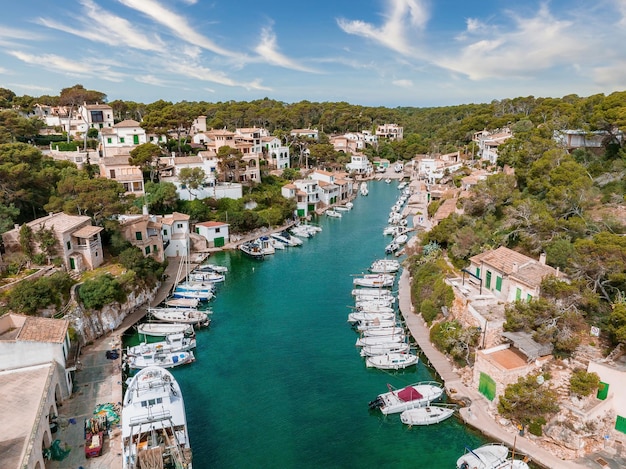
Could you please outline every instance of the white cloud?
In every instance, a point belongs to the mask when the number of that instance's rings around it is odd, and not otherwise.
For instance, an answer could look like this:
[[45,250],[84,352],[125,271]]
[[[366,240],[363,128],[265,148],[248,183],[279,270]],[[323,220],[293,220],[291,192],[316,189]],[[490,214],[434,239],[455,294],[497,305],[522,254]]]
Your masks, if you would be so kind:
[[412,80],[406,79],[396,79],[398,80],[393,80],[392,83],[396,86],[397,86],[405,88],[409,88],[413,87],[413,83]]
[[195,31],[186,18],[165,7],[155,0],[117,0],[122,4],[139,12],[150,18],[154,21],[168,28],[173,35],[189,43],[200,47],[222,56],[239,59],[246,59],[245,54],[243,54],[226,49],[219,46],[205,36]]
[[111,70],[109,66],[97,60],[90,60],[80,61],[52,54],[48,54],[36,55],[14,50],[6,52],[26,64],[34,65],[52,71],[66,74],[66,75],[82,77],[97,77],[108,81],[119,82],[123,81],[125,75]]
[[410,34],[416,30],[423,30],[429,18],[427,9],[423,0],[388,0],[388,12],[384,16],[386,21],[379,27],[360,20],[348,20],[341,18],[337,19],[338,26],[346,33],[367,38],[397,52],[406,55],[414,54],[409,38]]
[[239,82],[229,77],[224,73],[194,64],[176,63],[169,63],[164,66],[169,72],[184,76],[188,78],[211,82],[227,86],[236,87],[242,87],[246,89],[269,90],[269,88],[262,86],[258,80],[255,80],[251,82]]
[[150,85],[164,87],[169,85],[166,82],[166,81],[153,75],[140,74],[134,77],[135,81],[146,84]]
[[315,72],[314,70],[306,67],[298,63],[279,52],[276,42],[276,36],[270,28],[263,28],[259,44],[254,49],[267,63],[289,69],[306,72]]
[[524,18],[511,14],[514,26],[503,32],[497,27],[488,28],[484,25],[478,28],[478,23],[468,23],[468,30],[475,34],[460,39],[467,43],[459,52],[438,55],[432,59],[435,64],[453,71],[462,73],[475,80],[491,77],[532,77],[539,71],[562,65],[573,66],[594,49],[591,41],[582,35],[578,25],[574,25],[571,21],[559,20],[553,17],[544,4],[534,17]]
[[[41,17],[37,20],[41,25],[77,36],[81,38],[114,46],[124,45],[141,50],[161,51],[165,45],[156,34],[149,37],[138,32],[138,28],[125,19],[110,13],[100,8],[92,0],[79,0],[84,8],[84,15],[76,15],[73,21],[63,23]],[[69,25],[76,23],[82,27],[78,29]]]

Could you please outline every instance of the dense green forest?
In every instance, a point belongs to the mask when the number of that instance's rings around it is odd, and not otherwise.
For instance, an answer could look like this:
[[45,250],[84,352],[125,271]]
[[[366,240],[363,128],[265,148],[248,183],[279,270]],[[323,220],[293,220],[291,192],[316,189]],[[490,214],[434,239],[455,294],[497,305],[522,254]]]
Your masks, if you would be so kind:
[[[396,142],[383,141],[376,147],[368,147],[365,154],[396,160],[409,160],[420,154],[433,154],[459,150],[469,161],[474,150],[472,136],[477,131],[509,127],[515,135],[499,148],[498,168],[513,171],[501,171],[475,186],[468,197],[459,200],[463,213],[450,216],[421,238],[422,245],[439,246],[456,267],[464,267],[470,257],[482,251],[504,245],[535,257],[545,251],[548,263],[567,274],[572,283],[555,282],[542,288],[548,301],[513,306],[508,310],[506,328],[534,331],[536,338],[553,341],[559,353],[570,354],[589,325],[597,325],[613,343],[626,342],[626,202],[626,151],[621,133],[626,130],[626,92],[582,97],[571,95],[558,98],[521,97],[484,103],[432,108],[400,108],[365,107],[342,102],[308,103],[284,103],[266,98],[250,102],[187,102],[173,103],[161,100],[148,104],[116,100],[107,102],[113,109],[116,121],[135,118],[147,131],[162,134],[178,129],[173,145],[183,151],[193,151],[186,144],[186,132],[197,115],[206,116],[208,128],[262,127],[289,143],[289,131],[294,128],[317,128],[322,135],[319,143],[308,142],[313,165],[324,168],[340,167],[347,155],[334,152],[327,142],[328,136],[349,131],[374,130],[378,124],[395,123],[404,127],[404,140]],[[74,106],[81,102],[106,102],[106,96],[78,85],[62,90],[59,96],[16,96],[12,91],[0,88],[0,233],[12,227],[14,222],[23,222],[56,210],[90,215],[96,223],[108,227],[106,242],[115,238],[115,230],[106,224],[110,215],[124,211],[139,211],[143,201],[125,197],[117,183],[94,177],[93,171],[76,169],[72,164],[52,161],[31,145],[20,143],[34,139],[42,124],[32,118],[35,104]],[[298,162],[280,178],[263,171],[261,184],[247,188],[244,200],[208,200],[178,201],[172,187],[146,176],[146,189],[150,204],[159,213],[177,210],[191,215],[192,221],[223,220],[226,212],[235,232],[278,224],[293,212],[293,203],[281,197],[279,186],[299,175]],[[603,147],[569,152],[554,141],[554,130],[604,131]],[[244,205],[252,200],[256,208],[248,211]],[[423,303],[437,314],[431,300]]]

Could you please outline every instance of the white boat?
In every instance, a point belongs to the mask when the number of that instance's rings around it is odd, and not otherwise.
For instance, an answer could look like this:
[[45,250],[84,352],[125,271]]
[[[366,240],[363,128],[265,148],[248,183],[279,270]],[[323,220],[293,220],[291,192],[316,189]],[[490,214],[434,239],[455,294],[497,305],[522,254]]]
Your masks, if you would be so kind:
[[351,202],[347,202],[343,205],[346,207],[350,209],[354,208],[353,207],[353,203]]
[[360,194],[363,196],[367,196],[369,192],[367,185],[368,184],[364,181],[362,181],[360,185]]
[[366,274],[361,277],[354,278],[352,283],[356,286],[366,287],[373,288],[382,288],[394,286],[393,285],[395,278],[393,275],[387,274],[382,274]]
[[300,246],[303,244],[302,240],[292,235],[286,231],[282,231],[284,232],[270,234],[271,237],[283,243],[288,246]]
[[[354,325],[355,329],[360,332],[368,332],[367,334],[363,334],[364,337],[368,336],[377,335],[384,335],[386,334],[376,332],[382,330],[386,331],[392,328],[399,327],[395,318],[387,319],[373,318],[375,319],[363,320],[358,321]],[[385,335],[392,335],[395,333],[399,333],[404,330],[400,328],[400,330],[396,332],[390,331],[391,333]]]
[[193,335],[194,333],[193,325],[188,324],[157,322],[150,322],[137,325],[137,332],[145,336],[162,337],[172,334],[183,333],[189,336]]
[[[148,367],[140,371],[132,378],[124,395],[121,419],[123,455],[123,469],[133,469],[143,467],[174,467],[192,469],[192,457],[188,433],[184,403],[180,386],[170,372],[160,367]],[[156,459],[153,466],[147,466]]]
[[214,294],[210,291],[203,291],[199,290],[195,291],[189,290],[179,290],[177,287],[172,293],[173,298],[190,299],[194,299],[200,301],[208,301],[214,297]]
[[385,181],[385,183],[389,184],[391,183],[391,179],[390,178],[386,178]]
[[395,320],[395,312],[387,313],[373,313],[362,311],[356,311],[348,314],[348,322],[352,324],[359,323],[365,321],[373,321],[375,320],[384,321]]
[[181,291],[193,291],[210,292],[214,292],[215,286],[211,283],[202,281],[190,280],[188,281],[181,282],[176,285],[176,290]]
[[178,308],[185,308],[196,309],[200,303],[198,299],[190,298],[169,298],[164,301],[164,303],[167,307]]
[[378,408],[384,415],[402,412],[406,410],[427,405],[443,396],[444,389],[443,385],[437,382],[431,381],[426,381],[410,385],[400,389],[395,389],[390,385],[388,385],[389,391],[385,393],[378,395],[377,398],[369,403],[369,407],[372,409]]
[[287,245],[280,241],[270,236],[269,239],[272,246],[275,250],[282,250],[286,249]]
[[170,352],[158,352],[147,350],[145,352],[138,355],[133,355],[127,354],[126,359],[129,368],[134,369],[143,369],[152,366],[156,366],[164,368],[170,368],[191,363],[195,361],[195,357],[192,351]]
[[260,244],[254,241],[248,241],[250,242],[245,242],[241,244],[238,248],[245,254],[254,259],[263,260],[264,258],[264,254]]
[[365,299],[360,299],[355,301],[355,307],[357,310],[373,312],[378,312],[389,311],[384,308],[392,308],[393,303],[395,302],[395,298],[392,296],[383,298]]
[[356,288],[358,289],[353,289],[351,293],[355,297],[356,301],[360,301],[382,299],[390,299],[395,300],[395,296],[388,290],[377,288]]
[[210,321],[206,312],[197,310],[172,308],[148,308],[148,314],[158,321],[161,321],[169,323],[186,324],[190,324],[200,326],[204,326],[208,325]]
[[189,278],[190,281],[195,282],[217,283],[225,281],[225,275],[215,272],[198,272],[194,271],[190,273]]
[[398,185],[398,189],[400,190],[404,189],[407,185],[408,183],[405,181],[401,181]]
[[309,238],[313,236],[313,233],[309,232],[306,228],[302,228],[302,226],[300,225],[296,225],[292,227],[291,227],[289,231],[291,234],[300,237],[305,238]]
[[399,234],[401,235],[396,236],[393,241],[394,242],[400,246],[404,244],[408,241],[408,235],[404,234]]
[[397,343],[404,342],[406,338],[403,332],[402,334],[392,335],[377,336],[361,337],[356,341],[355,346],[360,347],[392,343]]
[[325,214],[330,217],[337,218],[342,218],[342,214],[339,212],[335,210],[329,209],[330,210],[326,210]]
[[410,409],[403,411],[400,416],[402,423],[412,426],[415,425],[429,425],[438,423],[450,417],[454,414],[455,410],[453,407],[445,407],[434,405],[427,405],[427,406]]
[[388,336],[400,335],[404,334],[404,330],[402,327],[395,325],[390,326],[385,324],[381,324],[380,326],[372,326],[368,325],[358,329],[362,334],[363,337]]
[[192,350],[196,347],[196,338],[188,335],[183,332],[167,334],[161,342],[143,342],[137,346],[128,347],[127,351],[127,355],[139,355],[159,353],[176,353],[176,352]]
[[458,459],[456,465],[457,469],[528,469],[529,467],[526,461],[509,457],[509,448],[501,444],[488,444],[472,450],[468,449],[466,453]]
[[264,256],[271,255],[275,254],[275,249],[273,245],[269,236],[260,236],[256,241],[260,246],[262,252]]
[[403,369],[418,364],[419,358],[416,354],[410,353],[388,353],[388,354],[372,356],[366,358],[366,366],[387,370],[394,370]]
[[228,268],[225,266],[218,265],[214,264],[204,264],[193,270],[200,272],[214,272],[221,273],[223,274],[228,272]]
[[370,272],[375,273],[393,273],[397,272],[400,268],[400,262],[396,260],[392,259],[379,259],[374,261],[369,268]]
[[367,357],[386,354],[391,353],[404,353],[410,351],[410,344],[403,342],[398,343],[385,343],[374,345],[361,347],[360,354],[363,357]]
[[333,208],[337,211],[344,212],[350,211],[352,208],[345,205],[338,205]]
[[399,250],[400,247],[399,244],[394,241],[386,246],[385,248],[385,252],[386,254],[390,254],[394,253]]

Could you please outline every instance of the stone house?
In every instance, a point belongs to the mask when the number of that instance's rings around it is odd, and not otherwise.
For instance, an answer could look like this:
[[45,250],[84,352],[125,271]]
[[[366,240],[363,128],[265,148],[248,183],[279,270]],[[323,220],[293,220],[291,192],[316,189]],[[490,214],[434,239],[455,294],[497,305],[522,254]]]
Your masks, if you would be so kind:
[[149,256],[160,262],[164,262],[165,258],[164,246],[162,232],[162,225],[154,215],[142,214],[144,215],[119,215],[118,220],[122,236],[129,242],[140,249],[145,257]]
[[140,167],[129,164],[130,154],[125,155],[102,157],[99,164],[100,176],[106,178],[114,180],[123,185],[126,194],[144,195],[144,183],[142,171]]
[[[100,234],[102,227],[92,226],[91,218],[87,216],[80,216],[70,215],[60,212],[31,221],[27,223],[34,234],[43,229],[52,230],[57,241],[57,247],[56,254],[63,260],[66,270],[78,272],[93,269],[103,264],[103,252]],[[4,245],[7,252],[21,252],[19,237],[20,227],[16,225],[15,228],[2,234]],[[37,242],[33,241],[35,253],[43,252]]]
[[229,242],[229,224],[215,221],[208,221],[204,222],[198,223],[195,226],[195,232],[206,239],[209,247],[222,247]]

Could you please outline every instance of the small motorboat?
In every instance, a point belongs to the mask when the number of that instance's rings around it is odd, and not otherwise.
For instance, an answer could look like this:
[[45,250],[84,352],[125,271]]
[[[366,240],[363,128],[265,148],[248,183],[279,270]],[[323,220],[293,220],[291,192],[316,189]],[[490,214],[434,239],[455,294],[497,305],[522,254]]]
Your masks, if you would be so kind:
[[348,323],[355,324],[365,322],[377,321],[388,321],[395,320],[395,312],[385,313],[374,313],[362,311],[356,311],[348,314]]
[[171,334],[182,333],[186,334],[188,336],[193,336],[194,332],[193,325],[189,324],[179,323],[153,322],[138,324],[137,329],[138,333],[145,336],[160,337],[164,337]]
[[137,355],[126,355],[126,361],[130,369],[142,369],[151,366],[158,366],[162,368],[170,368],[191,363],[195,361],[195,357],[192,351],[170,352],[157,352],[149,351],[145,353]]
[[394,241],[386,246],[385,248],[385,252],[386,254],[390,254],[394,253],[399,250],[400,247],[398,243]]
[[378,259],[372,263],[369,269],[371,273],[393,273],[397,272],[400,268],[400,262],[396,260],[392,259]]
[[335,218],[342,218],[342,214],[339,212],[335,210],[329,209],[330,210],[326,210],[325,214],[330,217]]
[[457,460],[456,467],[458,469],[528,469],[529,466],[525,460],[509,457],[509,448],[504,445],[495,443],[493,444],[487,444],[472,450],[468,449],[466,453]]
[[419,360],[418,356],[412,353],[387,353],[387,354],[368,357],[366,359],[366,367],[373,367],[386,370],[394,370],[403,369],[417,364]]
[[432,381],[427,381],[410,385],[400,389],[396,389],[389,384],[387,386],[390,391],[378,395],[377,398],[369,403],[369,407],[373,409],[379,408],[384,415],[402,412],[406,410],[427,405],[441,397],[444,391],[444,386],[438,382]]
[[363,357],[367,357],[392,353],[405,353],[410,351],[410,344],[402,342],[400,343],[384,343],[376,345],[361,347],[360,355]]
[[438,423],[450,417],[454,414],[455,410],[453,407],[446,407],[434,405],[427,405],[429,406],[420,407],[406,410],[401,413],[400,418],[403,423],[411,426],[416,425],[429,425]]
[[172,308],[148,308],[148,314],[156,320],[169,323],[182,324],[189,324],[201,326],[207,326],[210,321],[206,312],[197,310]]
[[405,333],[393,335],[372,336],[366,337],[361,337],[357,340],[355,344],[357,347],[361,347],[375,345],[394,343],[398,343],[405,342],[406,338]]
[[263,260],[265,255],[261,246],[258,242],[251,241],[249,242],[245,242],[239,245],[239,249],[245,254],[251,258],[259,260]]
[[380,287],[384,288],[393,286],[395,278],[393,275],[387,274],[366,274],[361,277],[354,278],[352,283],[356,286],[375,288]]

